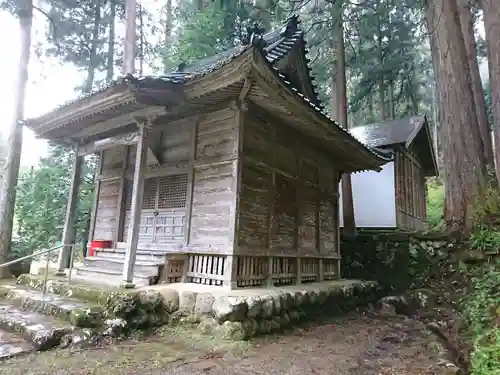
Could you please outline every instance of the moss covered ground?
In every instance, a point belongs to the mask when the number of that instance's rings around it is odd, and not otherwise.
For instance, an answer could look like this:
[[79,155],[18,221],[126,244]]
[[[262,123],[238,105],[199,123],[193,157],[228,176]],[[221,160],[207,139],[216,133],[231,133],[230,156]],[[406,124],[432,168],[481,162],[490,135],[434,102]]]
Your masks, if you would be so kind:
[[388,374],[409,375],[439,375],[446,374],[445,368],[439,367],[437,358],[442,350],[427,331],[415,321],[401,316],[387,316],[369,312],[357,312],[346,317],[325,321],[320,324],[293,330],[280,335],[271,335],[248,342],[228,342],[179,327],[163,329],[155,335],[139,339],[132,339],[88,350],[59,350],[16,358],[0,364],[0,375],[131,375],[135,374],[148,375],[200,374],[221,375],[225,374],[264,375],[299,374],[303,375],[322,374],[349,375]]

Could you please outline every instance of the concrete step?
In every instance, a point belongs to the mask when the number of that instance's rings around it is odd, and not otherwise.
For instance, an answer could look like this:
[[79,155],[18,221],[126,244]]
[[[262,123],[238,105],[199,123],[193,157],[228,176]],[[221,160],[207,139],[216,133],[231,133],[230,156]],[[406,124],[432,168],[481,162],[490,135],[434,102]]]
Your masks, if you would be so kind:
[[64,337],[72,334],[74,330],[72,325],[66,322],[61,321],[49,316],[34,312],[26,311],[12,305],[0,304],[0,329],[10,332],[18,333],[22,338],[32,345],[35,350],[47,350],[59,345]]
[[17,286],[11,288],[5,297],[7,301],[15,306],[23,308],[23,310],[36,312],[48,316],[53,316],[66,321],[77,327],[91,328],[101,326],[105,319],[105,312],[102,307],[92,303],[85,302],[75,299],[47,292],[44,296],[42,291],[24,288]]
[[[103,255],[100,256],[86,257],[84,261],[84,266],[89,267],[95,267],[103,269],[119,271],[122,272],[124,264],[124,258],[112,257],[106,257]],[[159,275],[162,267],[163,267],[163,263],[154,262],[146,261],[136,260],[134,270],[142,274],[149,274],[153,276]]]
[[[136,253],[136,261],[153,262],[160,264],[165,264],[166,256],[165,252],[154,251],[150,250],[138,250]],[[124,259],[126,250],[116,248],[118,249],[96,249],[95,253],[95,257],[103,257],[109,259],[109,258]]]
[[[97,283],[110,286],[120,286],[123,280],[122,271],[110,270],[96,267],[84,266],[76,269],[74,278],[76,281],[80,280],[89,283]],[[134,272],[134,284],[137,286],[146,286],[156,284],[158,280],[158,276],[147,274],[143,274],[139,272]]]
[[12,358],[18,356],[30,353],[30,352],[34,351],[34,346],[23,338],[17,333],[10,332],[0,329],[0,361]]

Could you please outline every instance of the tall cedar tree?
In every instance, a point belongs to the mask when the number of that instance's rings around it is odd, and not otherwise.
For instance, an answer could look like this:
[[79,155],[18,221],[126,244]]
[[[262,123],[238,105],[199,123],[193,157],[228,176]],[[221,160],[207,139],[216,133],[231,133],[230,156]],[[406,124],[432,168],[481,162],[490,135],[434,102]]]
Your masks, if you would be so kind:
[[[337,122],[338,120],[343,127],[347,128],[347,116],[348,110],[347,105],[346,78],[345,48],[344,41],[343,14],[343,0],[337,0],[334,6],[333,12],[333,37],[336,50],[334,62],[336,67],[335,72],[335,76],[331,78],[335,85],[335,93],[332,92],[332,106],[337,109],[335,111]],[[344,231],[351,234],[355,233],[356,229],[351,177],[350,173],[343,173],[341,181]]]
[[469,0],[457,0],[461,27],[465,45],[470,69],[474,99],[475,108],[483,146],[485,162],[488,167],[494,167],[494,160],[491,135],[488,122],[485,101],[484,92],[480,75],[477,57],[477,48],[474,33],[474,24],[470,6]]
[[[18,180],[22,148],[22,125],[24,118],[24,112],[25,94],[28,77],[28,68],[30,59],[31,43],[31,37],[33,18],[33,5],[32,0],[25,0],[17,3],[18,8],[16,12],[19,20],[21,41],[20,42],[20,59],[18,67],[17,80],[17,84],[15,96],[15,113],[8,140],[8,153],[4,171],[3,192],[0,204],[0,263],[4,263],[8,256],[10,250],[16,197],[16,191]],[[4,267],[0,269],[0,275],[4,277],[8,276],[8,269]]]
[[491,92],[491,103],[493,116],[493,125],[495,152],[496,172],[497,179],[500,181],[500,4],[498,0],[478,0],[483,12],[483,16],[486,42],[488,59],[489,75],[489,85]]
[[446,0],[428,0],[426,16],[428,25],[435,38],[435,48],[438,79],[438,95],[442,112],[440,116],[441,120],[443,143],[443,156],[445,187],[445,224],[448,231],[454,234],[461,235],[469,233],[472,228],[470,216],[470,209],[472,204],[483,192],[486,181],[486,173],[481,140],[474,103],[474,98],[468,59],[460,24],[457,2]]

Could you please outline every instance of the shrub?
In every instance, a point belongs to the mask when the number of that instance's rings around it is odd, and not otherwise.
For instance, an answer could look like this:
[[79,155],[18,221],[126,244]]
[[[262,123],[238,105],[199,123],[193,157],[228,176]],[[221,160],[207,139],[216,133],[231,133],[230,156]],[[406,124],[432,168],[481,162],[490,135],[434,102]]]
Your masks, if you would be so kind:
[[444,186],[442,181],[438,178],[434,178],[427,181],[427,212],[429,228],[432,229],[441,229],[444,224]]
[[471,355],[472,375],[489,375],[500,374],[500,269],[496,266],[489,266],[484,270],[480,269],[473,272],[472,283],[472,288],[461,301],[461,309],[467,322],[469,327],[473,334],[474,342]]

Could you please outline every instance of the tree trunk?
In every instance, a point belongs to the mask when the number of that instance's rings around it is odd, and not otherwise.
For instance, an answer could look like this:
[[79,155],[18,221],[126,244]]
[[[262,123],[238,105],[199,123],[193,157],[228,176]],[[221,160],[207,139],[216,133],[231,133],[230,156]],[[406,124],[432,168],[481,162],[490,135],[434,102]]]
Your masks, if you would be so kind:
[[385,96],[385,95],[384,79],[382,75],[380,78],[379,85],[379,91],[380,111],[380,118],[381,122],[385,121],[387,119],[386,115]]
[[[22,147],[22,123],[24,119],[24,111],[25,93],[28,76],[28,68],[30,59],[31,39],[33,16],[33,7],[32,0],[27,0],[24,4],[20,5],[24,7],[18,11],[21,39],[20,43],[21,49],[18,70],[17,85],[15,95],[15,115],[12,123],[8,141],[8,148],[6,164],[4,168],[3,193],[1,197],[0,208],[0,263],[4,263],[7,259],[10,251],[11,243],[16,195]],[[6,267],[0,269],[0,277],[8,277],[10,273]]]
[[488,52],[489,81],[490,85],[493,117],[493,126],[495,150],[494,155],[496,167],[496,175],[500,182],[500,36],[500,6],[497,0],[478,0],[483,10],[483,17],[484,23],[486,44]]
[[[343,1],[338,0],[336,4],[336,19],[334,23],[335,32],[334,36],[336,40],[336,75],[335,79],[336,85],[336,110],[337,116],[336,118],[340,125],[346,128],[348,127],[348,115],[346,85],[346,73],[344,36],[343,19]],[[355,234],[356,230],[354,207],[351,176],[349,173],[343,173],[341,179],[344,233]]]
[[[172,0],[167,0],[165,11],[165,54],[167,51],[167,47],[171,42],[172,26],[173,22],[172,17],[173,19],[172,8]],[[164,61],[164,72],[165,74],[169,72],[168,60],[166,58]]]
[[139,4],[139,31],[140,35],[139,46],[139,75],[141,76],[143,75],[144,67],[144,34],[143,27],[144,29],[143,16],[143,8],[141,4]]
[[483,144],[485,162],[488,167],[494,168],[494,160],[491,135],[488,122],[483,88],[481,80],[477,58],[477,50],[474,32],[474,26],[473,19],[469,3],[469,0],[457,0],[458,4],[460,23],[463,36],[469,64],[472,83],[477,120]]
[[[431,52],[431,57],[433,69],[433,116],[435,133],[434,131],[436,150],[436,156],[438,160],[438,165],[442,166],[442,142],[441,123],[442,109],[438,91],[439,89],[439,70],[437,44],[436,32],[431,32],[429,35],[429,41]],[[426,21],[428,30],[434,30],[433,7],[426,7]]]
[[374,122],[374,112],[373,103],[372,94],[369,94],[367,98],[368,113],[369,117],[369,122]]
[[393,120],[395,119],[395,112],[394,93],[394,85],[393,81],[390,81],[388,87],[389,103],[390,119]]
[[474,104],[474,98],[466,50],[461,30],[458,12],[458,7],[456,1],[443,0],[429,0],[427,5],[428,9],[426,14],[429,31],[435,33],[435,49],[439,80],[438,92],[442,113],[443,153],[445,188],[445,219],[446,229],[453,234],[464,235],[470,233],[472,226],[470,214],[471,204],[483,194],[486,181],[486,174],[480,134]]
[[123,75],[131,74],[135,74],[136,41],[136,19],[137,15],[136,4],[136,0],[125,0],[125,40],[124,47],[123,70]]
[[109,2],[110,10],[110,15],[108,41],[107,62],[107,66],[106,81],[110,83],[113,79],[114,73],[114,59],[115,37],[115,29],[116,7],[116,3],[112,0]]
[[90,53],[90,58],[87,73],[87,77],[83,91],[85,93],[91,93],[94,81],[97,55],[97,47],[99,40],[99,31],[101,20],[101,0],[95,0],[95,12],[93,29],[92,33],[92,37]]

